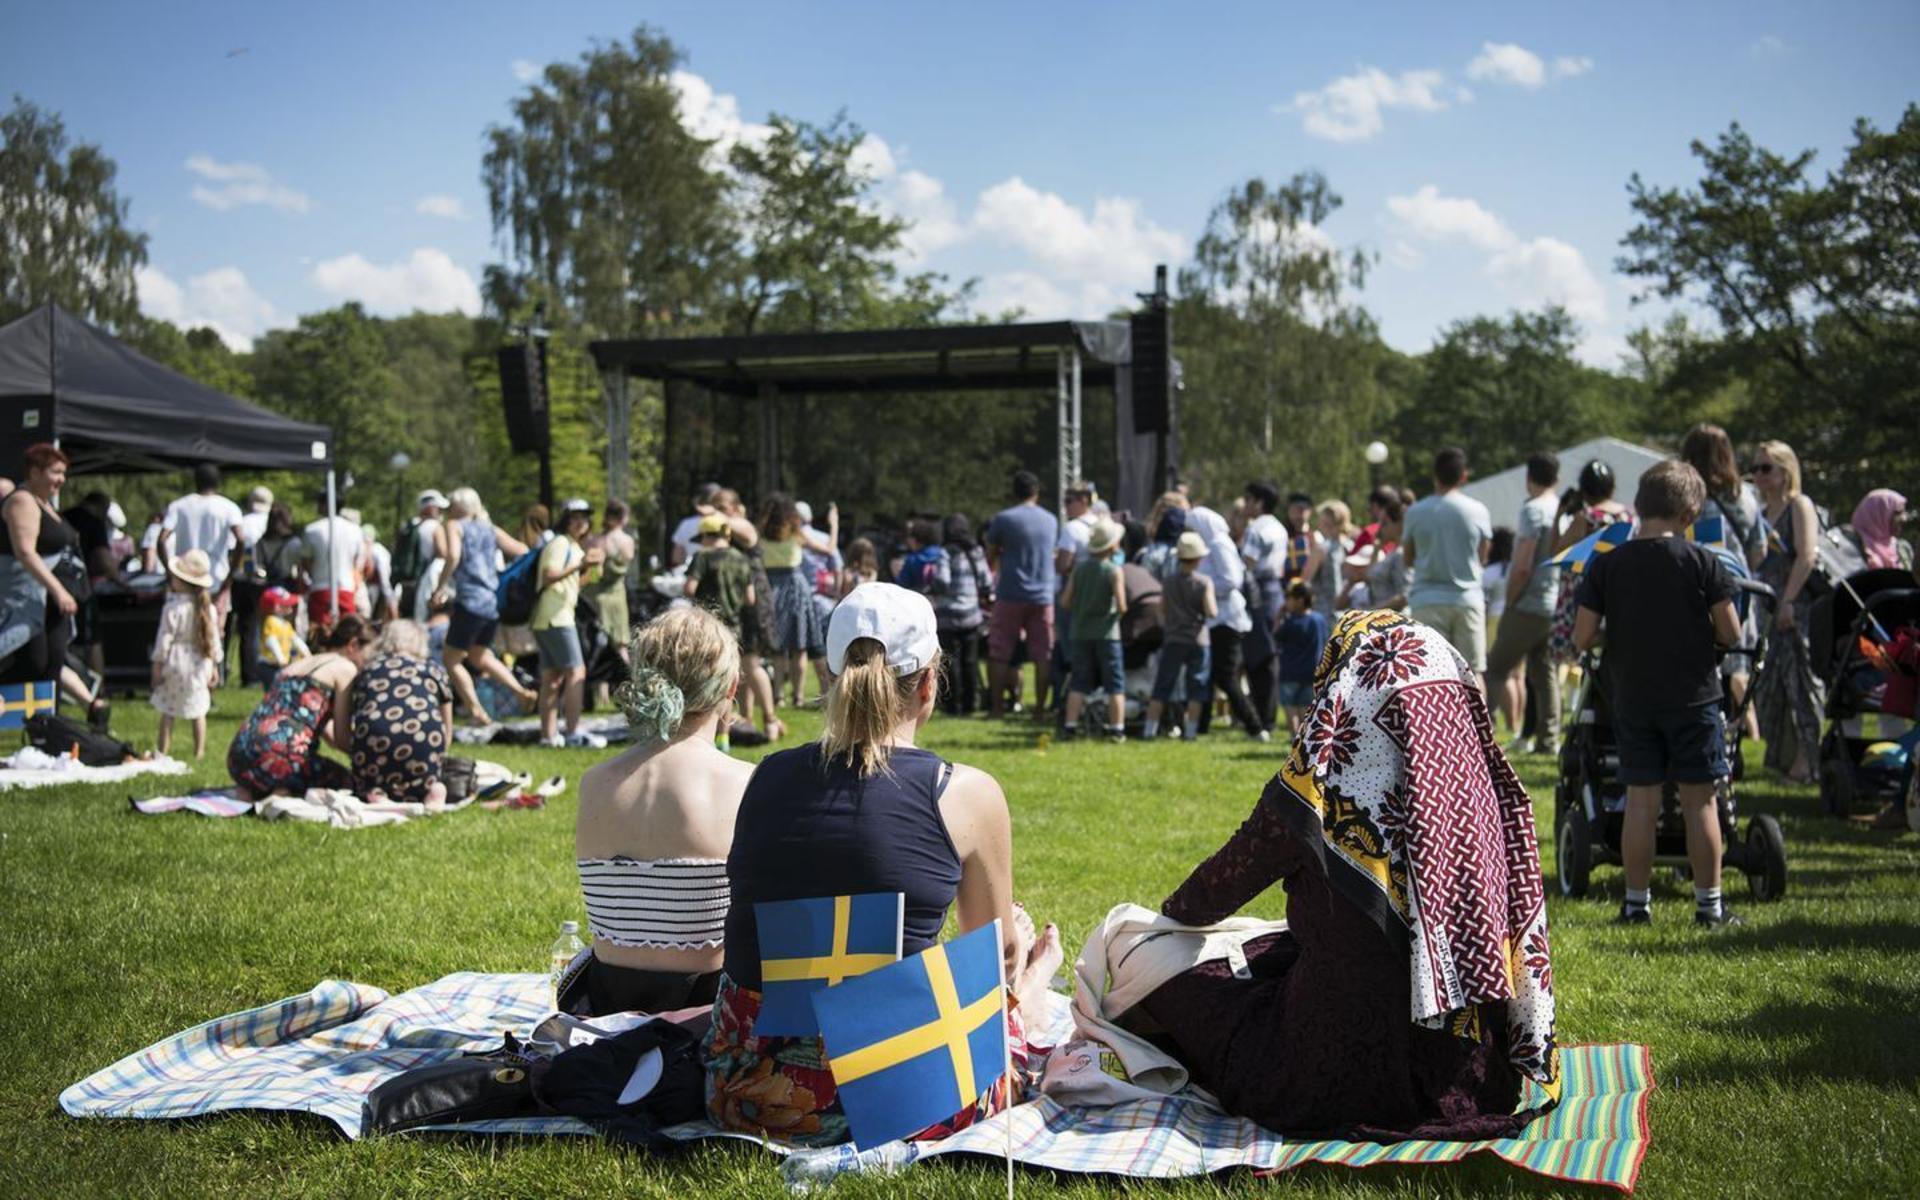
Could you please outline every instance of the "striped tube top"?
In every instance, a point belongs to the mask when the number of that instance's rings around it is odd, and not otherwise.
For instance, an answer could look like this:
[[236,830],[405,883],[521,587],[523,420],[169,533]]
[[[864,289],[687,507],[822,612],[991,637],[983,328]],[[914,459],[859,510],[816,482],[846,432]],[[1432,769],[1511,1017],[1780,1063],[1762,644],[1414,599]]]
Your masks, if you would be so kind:
[[722,947],[730,895],[725,860],[686,858],[640,860],[619,856],[607,859],[578,859],[577,866],[592,934],[616,946],[676,950],[704,950]]

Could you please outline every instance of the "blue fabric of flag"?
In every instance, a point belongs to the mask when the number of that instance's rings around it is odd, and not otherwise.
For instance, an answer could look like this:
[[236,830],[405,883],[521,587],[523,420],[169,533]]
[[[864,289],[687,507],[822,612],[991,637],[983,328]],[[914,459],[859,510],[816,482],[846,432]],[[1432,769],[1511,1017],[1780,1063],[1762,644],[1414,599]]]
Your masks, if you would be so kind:
[[1547,566],[1568,570],[1577,575],[1583,573],[1595,554],[1607,553],[1630,540],[1634,528],[1624,521],[1603,528],[1574,544],[1548,560]]
[[810,1001],[813,994],[875,969],[898,962],[902,951],[905,896],[901,893],[878,893],[761,903],[754,905],[762,963],[762,1007],[754,1025],[756,1036],[812,1036],[820,1033]]
[[28,717],[39,713],[55,711],[57,704],[57,684],[52,681],[0,685],[0,730],[24,728]]
[[996,922],[897,963],[813,994],[812,999],[836,1088],[856,1145],[865,1148],[911,1135],[972,1106],[1006,1069],[1007,1043],[1000,927]]

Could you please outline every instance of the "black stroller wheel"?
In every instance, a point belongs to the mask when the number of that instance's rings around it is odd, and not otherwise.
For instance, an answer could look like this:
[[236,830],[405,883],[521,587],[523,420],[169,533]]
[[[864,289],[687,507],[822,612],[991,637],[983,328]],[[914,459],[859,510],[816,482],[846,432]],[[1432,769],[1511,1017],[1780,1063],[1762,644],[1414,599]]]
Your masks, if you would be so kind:
[[1562,895],[1571,898],[1583,898],[1589,889],[1592,866],[1592,838],[1590,824],[1584,806],[1577,800],[1565,810],[1556,832],[1556,863],[1559,887]]
[[1787,865],[1784,838],[1779,824],[1771,815],[1761,814],[1750,820],[1747,835],[1747,860],[1745,867],[1751,893],[1756,901],[1767,902],[1779,900],[1785,893],[1787,885]]

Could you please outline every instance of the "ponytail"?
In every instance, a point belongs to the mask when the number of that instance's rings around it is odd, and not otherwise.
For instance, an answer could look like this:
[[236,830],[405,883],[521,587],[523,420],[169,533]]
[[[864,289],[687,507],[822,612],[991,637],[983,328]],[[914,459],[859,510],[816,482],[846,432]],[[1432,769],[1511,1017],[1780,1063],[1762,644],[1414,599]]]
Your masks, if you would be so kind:
[[887,771],[892,732],[913,712],[916,695],[926,673],[939,671],[938,657],[920,672],[898,678],[887,663],[884,645],[873,638],[859,638],[848,647],[844,668],[834,679],[827,694],[825,728],[820,743],[827,759],[844,758],[861,778]]

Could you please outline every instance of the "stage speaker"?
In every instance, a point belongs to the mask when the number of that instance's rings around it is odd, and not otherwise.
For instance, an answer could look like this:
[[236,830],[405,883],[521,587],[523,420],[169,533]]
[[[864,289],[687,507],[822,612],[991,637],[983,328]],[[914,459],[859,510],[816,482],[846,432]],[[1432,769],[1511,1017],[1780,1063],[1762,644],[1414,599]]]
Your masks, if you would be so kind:
[[549,428],[546,382],[542,350],[537,344],[522,343],[503,347],[497,352],[505,420],[511,446],[515,452],[538,452],[548,448]]
[[1157,306],[1131,317],[1131,403],[1134,434],[1157,434],[1170,432],[1172,393],[1171,312],[1167,307]]

